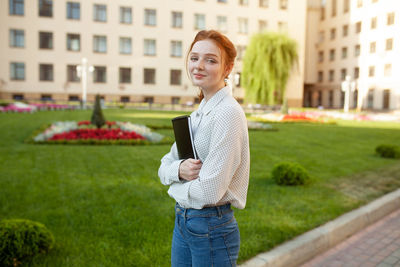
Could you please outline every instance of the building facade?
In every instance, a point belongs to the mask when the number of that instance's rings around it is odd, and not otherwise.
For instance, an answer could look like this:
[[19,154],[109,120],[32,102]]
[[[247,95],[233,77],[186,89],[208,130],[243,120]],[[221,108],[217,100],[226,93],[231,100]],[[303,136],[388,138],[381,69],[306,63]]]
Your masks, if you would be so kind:
[[107,101],[171,103],[195,102],[198,89],[193,87],[186,73],[185,58],[189,45],[198,31],[204,29],[216,29],[227,35],[237,47],[238,55],[236,64],[231,76],[234,97],[243,101],[244,92],[240,85],[241,62],[244,52],[252,34],[265,30],[287,32],[289,36],[297,41],[299,48],[299,65],[289,80],[287,90],[289,106],[302,106],[303,94],[306,38],[307,0],[117,0],[112,1],[100,0],[0,0],[0,35],[2,39],[0,43],[0,98],[20,100],[65,100],[76,101],[82,99],[82,80],[77,69],[82,63],[82,59],[86,57],[88,66],[87,87],[88,101],[93,100],[96,94],[100,94]]

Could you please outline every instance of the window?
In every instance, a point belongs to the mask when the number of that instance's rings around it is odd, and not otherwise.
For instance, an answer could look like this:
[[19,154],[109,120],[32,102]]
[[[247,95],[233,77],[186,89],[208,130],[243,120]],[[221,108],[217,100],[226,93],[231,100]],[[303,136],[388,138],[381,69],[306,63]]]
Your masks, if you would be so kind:
[[194,28],[197,30],[204,30],[206,26],[205,23],[206,25],[205,19],[205,15],[203,14],[197,14],[193,15],[195,16],[195,21]]
[[80,82],[80,79],[78,75],[77,69],[77,65],[67,65],[67,78],[68,82]]
[[376,42],[371,42],[370,45],[370,53],[375,53],[376,51]]
[[107,51],[107,37],[105,36],[94,36],[93,39],[93,51],[95,52],[102,53],[106,53]]
[[22,94],[12,94],[12,99],[18,101],[24,100],[24,95]]
[[121,96],[120,98],[120,102],[125,103],[129,103],[130,101],[130,97],[128,96]]
[[94,66],[93,78],[93,82],[96,83],[105,83],[106,81],[106,67],[102,66]]
[[371,26],[370,24],[371,29],[375,29],[377,26],[377,17],[373,17],[372,19],[371,17]]
[[388,51],[392,50],[393,46],[393,40],[391,37],[390,39],[386,39],[386,43],[385,50]]
[[348,58],[347,57],[347,47],[342,47],[342,59]]
[[10,47],[24,47],[24,30],[22,30],[10,29],[9,34],[9,43]]
[[42,49],[53,49],[53,33],[51,32],[39,32],[39,48]]
[[52,101],[53,99],[52,100],[52,95],[50,94],[42,94],[40,98],[41,101]]
[[107,20],[107,12],[106,5],[94,4],[94,7],[93,20],[99,22],[106,22]]
[[318,91],[317,100],[317,104],[318,106],[322,106],[322,91],[320,90]]
[[267,30],[267,21],[263,20],[259,20],[259,32],[262,32]]
[[392,74],[392,65],[390,64],[385,64],[384,67],[384,76],[386,77],[390,77]]
[[394,12],[390,12],[392,13],[388,13],[387,16],[387,25],[392,25],[394,24],[395,14]]
[[341,80],[344,81],[345,81],[347,73],[347,69],[343,68],[342,70],[341,68]]
[[119,68],[119,83],[131,83],[131,68],[121,68],[123,67]]
[[333,40],[335,39],[336,35],[336,29],[334,28],[333,27],[330,31],[330,39]]
[[334,70],[329,70],[329,81],[332,82],[334,81]]
[[80,51],[80,35],[78,34],[67,34],[67,50],[70,51]]
[[238,18],[238,23],[239,33],[243,34],[247,34],[248,32],[248,19],[246,18]]
[[324,31],[320,31],[319,33],[319,37],[318,40],[319,38],[319,43],[320,43],[324,42],[325,38],[325,32]]
[[337,0],[332,0],[332,4],[331,9],[332,7],[331,12],[331,16],[334,17],[336,16],[337,12]]
[[144,102],[150,104],[154,103],[154,97],[144,97]]
[[355,67],[354,70],[354,79],[358,79],[359,77],[359,67]]
[[238,60],[242,60],[243,57],[246,49],[246,46],[239,45],[236,47],[237,53],[237,58]]
[[68,101],[80,101],[79,96],[77,95],[69,95],[68,97]]
[[239,0],[239,5],[246,5],[247,7],[249,0]]
[[127,37],[120,37],[119,44],[120,55],[121,54],[131,54],[132,52],[132,43],[131,38]]
[[318,54],[318,62],[321,63],[324,61],[324,52],[323,51],[319,51]]
[[145,68],[143,74],[144,72],[144,84],[155,84],[155,82],[156,78],[155,80],[156,71],[155,69]]
[[219,0],[216,2],[223,3],[227,3],[227,0]]
[[259,0],[259,7],[261,7],[268,8],[269,6],[269,0]]
[[13,62],[11,63],[10,64],[10,79],[13,80],[25,80],[25,63],[17,62]]
[[367,101],[367,108],[371,109],[373,108],[374,96],[374,89],[370,89],[368,90]]
[[355,26],[356,26],[355,32],[358,33],[362,32],[361,31],[361,22],[357,22]]
[[171,100],[171,104],[174,105],[179,104],[180,100],[180,97],[172,97]]
[[363,0],[357,0],[357,7],[360,8],[363,6]]
[[344,37],[348,36],[348,25],[343,25],[342,30],[342,36]]
[[132,24],[132,8],[130,7],[120,7],[120,23],[131,24]]
[[377,0],[372,0],[372,3],[377,3],[379,1]]
[[285,10],[288,8],[288,0],[280,0],[279,3],[280,9]]
[[330,52],[330,61],[334,61],[335,59],[335,49],[331,49]]
[[279,32],[287,32],[288,28],[288,26],[287,22],[278,22],[278,28]]
[[321,8],[320,15],[320,19],[322,22],[325,18],[325,7],[323,6]]
[[71,19],[78,20],[80,19],[80,3],[78,2],[67,2],[67,19]]
[[225,16],[217,16],[217,29],[222,32],[227,32],[228,29],[227,24],[227,17]]
[[356,57],[360,56],[360,48],[361,50],[360,45],[356,45],[354,51],[355,58]]
[[44,17],[52,17],[53,15],[53,1],[51,0],[39,0],[39,16]]
[[182,73],[181,75],[181,70],[173,69],[171,69],[170,72],[170,85],[181,85],[181,79]]
[[24,15],[24,0],[9,0],[9,15]]
[[348,13],[350,8],[350,0],[344,0],[343,7],[343,13]]
[[171,57],[181,57],[182,55],[182,41],[171,41]]
[[156,26],[156,10],[154,9],[145,9],[145,19],[144,24],[150,26]]
[[389,109],[390,107],[390,89],[386,89],[384,90],[383,91],[382,108],[385,109]]
[[323,73],[324,72],[320,71],[318,73],[318,82],[323,82]]
[[53,81],[53,65],[51,64],[39,64],[39,80],[42,81]]
[[328,100],[329,104],[328,102],[329,107],[333,107],[334,96],[334,92],[333,90],[329,90],[329,95]]
[[155,56],[156,54],[156,40],[150,39],[145,39],[144,42],[144,55],[151,56]]
[[374,77],[375,75],[375,66],[369,66],[368,76],[370,77]]
[[182,28],[183,26],[183,13],[181,12],[177,12],[173,11],[172,14],[172,25],[170,25],[174,28]]

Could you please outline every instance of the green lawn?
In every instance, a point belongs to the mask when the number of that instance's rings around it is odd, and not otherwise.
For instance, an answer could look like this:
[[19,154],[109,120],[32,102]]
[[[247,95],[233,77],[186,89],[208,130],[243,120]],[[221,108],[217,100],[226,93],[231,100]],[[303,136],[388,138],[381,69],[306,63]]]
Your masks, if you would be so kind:
[[[23,143],[32,133],[43,125],[59,120],[86,120],[90,118],[90,111],[55,111],[30,114],[0,114],[0,218],[23,218],[42,222],[53,232],[56,240],[55,248],[46,256],[37,257],[33,262],[33,266],[169,266],[170,248],[174,217],[174,201],[168,197],[166,188],[159,181],[157,174],[160,158],[171,149],[169,145],[133,146],[90,146],[38,145]],[[383,159],[374,155],[375,146],[382,143],[400,144],[400,124],[390,123],[339,122],[335,125],[303,124],[273,124],[279,131],[250,131],[251,161],[251,173],[247,209],[235,211],[241,233],[240,261],[246,260],[260,252],[268,250],[279,244],[340,215],[400,186],[400,164],[398,160]],[[281,187],[274,184],[269,176],[273,165],[282,161],[294,161],[303,165],[312,175],[314,182],[307,187]],[[103,110],[107,119],[155,125],[170,125],[170,118],[182,114],[178,112],[166,112],[123,110]],[[174,137],[172,130],[164,129],[158,132]]]

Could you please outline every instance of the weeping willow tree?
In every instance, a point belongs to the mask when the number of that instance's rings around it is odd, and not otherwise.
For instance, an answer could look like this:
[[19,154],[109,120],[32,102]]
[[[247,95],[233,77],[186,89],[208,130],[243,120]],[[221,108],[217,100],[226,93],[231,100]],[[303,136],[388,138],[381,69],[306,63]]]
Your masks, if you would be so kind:
[[245,97],[247,102],[271,105],[283,104],[283,107],[287,106],[285,91],[286,85],[291,71],[298,58],[297,49],[297,43],[286,35],[278,33],[260,33],[253,36],[247,49],[243,59],[242,84],[245,89]]

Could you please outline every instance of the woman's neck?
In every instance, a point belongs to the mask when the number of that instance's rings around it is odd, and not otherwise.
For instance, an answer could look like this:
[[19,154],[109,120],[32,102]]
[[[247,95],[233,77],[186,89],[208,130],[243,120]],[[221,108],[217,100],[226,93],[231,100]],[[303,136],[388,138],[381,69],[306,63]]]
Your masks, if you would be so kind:
[[210,99],[221,89],[226,86],[224,81],[222,81],[222,83],[218,84],[220,85],[214,88],[206,88],[208,89],[201,88],[202,92],[203,92],[204,98],[206,102]]

